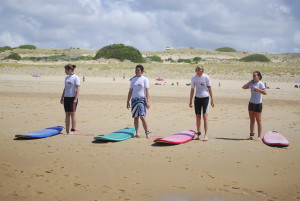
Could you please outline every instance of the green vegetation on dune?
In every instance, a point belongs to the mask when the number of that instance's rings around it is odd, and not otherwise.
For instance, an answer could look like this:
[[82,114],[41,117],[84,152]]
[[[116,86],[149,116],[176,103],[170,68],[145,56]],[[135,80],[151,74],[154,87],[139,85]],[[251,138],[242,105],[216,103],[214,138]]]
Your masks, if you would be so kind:
[[270,62],[271,60],[267,57],[265,55],[259,54],[254,54],[247,56],[240,59],[240,61],[249,62],[257,61],[260,62]]
[[23,59],[22,58],[18,53],[13,53],[15,52],[12,53],[8,56],[3,59],[6,59],[19,60]]
[[221,47],[223,48],[218,48],[214,51],[225,52],[238,52],[234,49],[229,47]]
[[24,57],[23,60],[40,61],[74,61],[85,60],[83,61],[89,60],[93,60],[94,58],[90,56],[83,56],[73,57],[63,54],[61,55],[54,55],[42,57]]
[[102,48],[97,52],[94,58],[97,59],[101,58],[110,59],[117,59],[121,61],[128,60],[129,60],[136,63],[143,63],[144,61],[142,55],[139,50],[131,46],[126,46],[122,44],[112,44],[114,45],[109,45]]
[[2,46],[4,47],[0,47],[0,52],[3,52],[9,50],[10,50],[14,49],[9,46]]
[[150,56],[146,57],[148,58],[152,61],[159,62],[163,62],[163,59],[162,61],[161,57],[154,55],[155,56]]
[[17,48],[24,49],[37,49],[37,47],[33,45],[21,45]]

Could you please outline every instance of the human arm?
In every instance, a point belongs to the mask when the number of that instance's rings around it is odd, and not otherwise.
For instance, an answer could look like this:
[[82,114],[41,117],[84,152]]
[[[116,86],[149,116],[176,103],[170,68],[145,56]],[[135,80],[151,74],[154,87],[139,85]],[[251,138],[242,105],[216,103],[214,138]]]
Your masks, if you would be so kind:
[[190,96],[189,107],[192,108],[193,107],[192,105],[192,101],[194,94],[194,90],[196,89],[192,88],[191,88],[190,92]]
[[131,88],[130,88],[128,93],[127,102],[127,109],[131,108],[130,107],[130,101],[132,94],[133,89]]
[[146,106],[148,110],[150,108],[149,99],[149,88],[147,88],[145,89],[146,93]]
[[254,81],[252,80],[247,83],[241,88],[245,89],[249,89],[250,84]]
[[74,102],[77,102],[78,99],[80,86],[76,86],[76,93],[75,97]]
[[208,89],[211,100],[211,106],[214,107],[214,102],[212,90],[210,85],[208,88]]
[[264,95],[267,95],[267,93],[265,89],[261,89],[256,87],[253,87],[253,89],[260,93]]
[[65,88],[64,88],[60,101],[61,104],[63,104],[64,100],[64,96]]

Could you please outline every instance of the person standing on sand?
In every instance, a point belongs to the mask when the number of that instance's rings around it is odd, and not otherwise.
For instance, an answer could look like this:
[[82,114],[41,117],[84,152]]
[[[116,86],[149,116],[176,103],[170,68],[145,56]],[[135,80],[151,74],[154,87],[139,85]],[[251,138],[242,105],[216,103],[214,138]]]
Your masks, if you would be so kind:
[[262,105],[262,95],[266,95],[267,94],[265,85],[260,81],[262,79],[262,75],[259,71],[255,71],[254,73],[253,71],[253,79],[247,83],[241,88],[246,89],[250,89],[251,91],[251,95],[248,107],[250,122],[250,136],[249,140],[253,140],[255,135],[254,131],[255,125],[255,121],[257,122],[258,130],[258,136],[255,140],[259,141],[261,138],[262,129],[261,116],[263,106]]
[[78,103],[79,89],[80,85],[80,81],[79,76],[75,75],[74,70],[76,67],[76,65],[69,64],[65,66],[65,72],[67,76],[65,79],[65,87],[62,94],[60,102],[62,104],[64,104],[65,113],[66,115],[65,119],[66,129],[66,133],[69,134],[70,132],[70,119],[72,123],[71,133],[72,135],[76,128],[76,108]]
[[142,75],[144,71],[144,67],[141,65],[137,65],[135,70],[136,76],[130,79],[130,88],[128,93],[127,104],[127,109],[131,108],[130,107],[130,98],[131,100],[131,106],[132,116],[134,119],[134,124],[136,131],[136,133],[134,137],[138,138],[139,137],[138,133],[139,125],[139,118],[141,119],[145,132],[147,138],[150,133],[148,129],[148,126],[146,120],[147,109],[151,108],[150,107],[149,102],[149,83],[148,78],[147,78]]
[[196,117],[196,119],[197,135],[196,140],[200,140],[201,130],[201,110],[203,110],[203,116],[205,135],[203,141],[208,141],[208,125],[207,120],[209,109],[209,101],[212,107],[214,107],[214,105],[213,96],[211,86],[211,81],[208,75],[204,74],[204,68],[202,65],[198,65],[195,70],[196,74],[192,77],[191,81],[191,85],[190,98],[189,107],[191,108],[193,107],[192,100],[194,96],[195,89],[196,87],[196,92],[194,100],[194,105]]

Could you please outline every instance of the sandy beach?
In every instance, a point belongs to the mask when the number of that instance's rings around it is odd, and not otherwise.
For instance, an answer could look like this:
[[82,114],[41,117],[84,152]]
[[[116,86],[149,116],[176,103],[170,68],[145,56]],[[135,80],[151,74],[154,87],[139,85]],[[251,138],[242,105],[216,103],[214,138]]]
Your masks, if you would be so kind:
[[[268,95],[263,97],[263,134],[272,129],[282,133],[292,144],[286,148],[276,148],[267,146],[260,142],[246,140],[249,134],[249,121],[247,108],[250,92],[240,88],[249,80],[245,79],[220,80],[218,76],[211,75],[213,91],[215,98],[215,107],[210,109],[209,118],[209,142],[204,142],[195,140],[182,145],[170,146],[157,146],[153,141],[156,137],[167,136],[184,130],[195,129],[195,121],[194,110],[188,107],[188,102],[190,87],[185,85],[191,80],[180,78],[167,79],[167,85],[154,85],[156,77],[150,77],[150,109],[147,117],[151,133],[151,139],[141,138],[112,143],[93,142],[93,136],[75,135],[59,135],[43,139],[29,140],[14,140],[14,135],[33,131],[57,125],[64,126],[64,108],[59,102],[64,85],[63,69],[53,69],[57,74],[35,78],[31,76],[34,68],[16,68],[14,72],[2,70],[0,76],[0,200],[103,200],[166,201],[199,200],[203,201],[228,200],[300,200],[300,157],[300,89],[294,88],[294,84],[290,82],[267,81],[269,86]],[[129,86],[128,75],[124,81],[119,75],[114,82],[111,77],[95,76],[87,76],[87,81],[81,85],[77,117],[77,128],[80,132],[97,135],[109,133],[127,127],[134,127],[130,112],[126,108],[126,99]],[[170,85],[179,81],[179,86]]]

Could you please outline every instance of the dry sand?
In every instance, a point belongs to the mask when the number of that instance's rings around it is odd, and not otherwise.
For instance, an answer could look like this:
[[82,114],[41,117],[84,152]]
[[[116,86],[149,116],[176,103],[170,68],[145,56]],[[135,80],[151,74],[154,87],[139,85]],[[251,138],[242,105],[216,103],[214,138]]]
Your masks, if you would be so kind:
[[[292,144],[286,148],[277,148],[269,147],[260,142],[244,140],[249,136],[249,122],[247,108],[250,92],[240,88],[248,80],[217,80],[212,77],[215,100],[215,108],[211,108],[209,116],[209,142],[195,141],[175,146],[156,146],[153,142],[154,136],[166,136],[186,129],[195,129],[194,111],[188,107],[189,88],[185,85],[190,80],[167,80],[168,86],[154,86],[154,79],[150,78],[151,107],[147,118],[153,139],[142,138],[113,143],[95,143],[92,136],[70,135],[60,135],[48,138],[35,140],[14,140],[14,135],[42,129],[51,126],[64,125],[64,110],[59,101],[63,88],[64,75],[58,76],[44,76],[35,79],[29,74],[9,74],[1,73],[0,78],[0,200],[105,200],[165,201],[200,200],[210,201],[223,200],[300,200],[300,145],[300,89],[293,88],[293,83],[277,82],[267,82],[272,87],[264,98],[263,121],[263,133],[272,130],[277,130],[286,136]],[[128,80],[117,77],[114,83],[111,78],[95,77],[87,77],[87,82],[82,83],[77,114],[78,130],[83,132],[97,135],[109,133],[125,127],[134,127],[130,112],[125,107],[129,84]],[[170,86],[170,83],[179,81],[180,86]],[[221,88],[217,86],[221,81]]]

